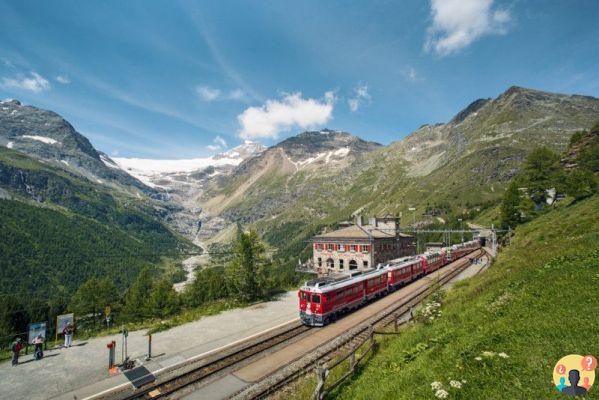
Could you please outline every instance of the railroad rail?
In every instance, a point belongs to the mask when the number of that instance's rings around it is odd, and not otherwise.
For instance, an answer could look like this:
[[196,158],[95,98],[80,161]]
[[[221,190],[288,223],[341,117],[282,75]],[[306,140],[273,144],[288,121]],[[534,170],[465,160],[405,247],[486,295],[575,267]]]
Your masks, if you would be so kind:
[[[95,400],[123,400],[169,398],[176,397],[177,392],[220,373],[225,373],[246,361],[250,361],[262,353],[284,345],[312,328],[304,325],[298,320],[271,331],[266,335],[260,334],[256,337],[246,339],[221,351],[214,351],[160,371],[155,381],[132,391],[131,385],[127,384],[92,397]],[[351,330],[330,340],[313,353],[301,356],[289,365],[270,376],[241,390],[229,398],[236,399],[257,399],[265,397],[309,372],[316,365],[331,359],[334,354],[360,345],[369,338],[370,332],[375,327],[384,327],[395,321],[432,292],[437,283],[443,285],[452,279],[469,266],[471,258],[478,258],[483,251],[478,250],[455,261],[456,265],[444,273],[445,268],[438,270],[439,274],[437,279],[400,299],[396,304],[363,321]],[[425,279],[432,277],[428,275]]]
[[309,373],[317,366],[332,359],[333,355],[347,349],[359,347],[369,339],[372,331],[377,327],[384,327],[396,321],[403,315],[410,311],[410,309],[432,293],[437,283],[441,285],[447,283],[471,265],[469,260],[481,257],[485,250],[477,250],[456,261],[456,265],[450,270],[431,283],[410,294],[394,305],[369,318],[349,331],[333,339],[314,352],[300,357],[287,367],[272,375],[252,385],[243,389],[229,398],[233,400],[249,400],[265,398],[299,378]]
[[198,359],[193,359],[169,368],[158,376],[157,380],[132,392],[129,383],[119,390],[112,390],[101,396],[93,396],[94,400],[114,400],[151,399],[164,398],[171,394],[199,381],[204,379],[252,357],[281,343],[288,341],[312,328],[304,325],[298,320],[269,335],[257,338],[253,341],[243,341],[244,343],[226,350],[222,353],[215,354],[211,357],[202,357]]

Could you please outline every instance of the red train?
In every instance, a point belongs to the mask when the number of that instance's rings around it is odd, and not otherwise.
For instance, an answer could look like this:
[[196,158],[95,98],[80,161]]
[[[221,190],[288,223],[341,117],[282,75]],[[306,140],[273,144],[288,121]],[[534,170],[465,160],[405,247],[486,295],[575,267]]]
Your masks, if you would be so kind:
[[300,318],[304,324],[312,326],[323,326],[339,317],[340,315],[358,308],[370,300],[383,296],[388,293],[444,266],[480,248],[480,241],[475,240],[445,248],[441,251],[429,252],[413,257],[407,257],[390,261],[386,264],[369,270],[355,272],[335,277],[325,277],[305,282],[298,292]]

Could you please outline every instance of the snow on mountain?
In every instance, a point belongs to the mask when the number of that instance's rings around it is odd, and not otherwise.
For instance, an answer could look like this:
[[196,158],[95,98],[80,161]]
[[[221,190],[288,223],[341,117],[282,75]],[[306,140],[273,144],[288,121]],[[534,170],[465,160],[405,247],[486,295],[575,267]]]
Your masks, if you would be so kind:
[[157,183],[158,180],[164,181],[168,181],[170,177],[174,175],[185,174],[189,175],[190,173],[204,170],[210,167],[233,167],[238,165],[246,159],[264,151],[265,147],[258,143],[247,141],[245,143],[230,150],[213,156],[188,159],[154,159],[132,158],[112,158],[117,165],[124,170],[147,185],[154,187],[158,186],[165,187],[170,186],[165,182]]

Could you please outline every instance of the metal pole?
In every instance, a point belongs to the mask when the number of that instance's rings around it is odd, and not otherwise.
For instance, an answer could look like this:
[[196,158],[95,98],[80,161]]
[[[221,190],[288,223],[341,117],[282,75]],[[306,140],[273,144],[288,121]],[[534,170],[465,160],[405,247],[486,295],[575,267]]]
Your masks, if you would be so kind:
[[146,361],[149,361],[151,359],[152,349],[152,336],[150,333],[148,336],[148,353],[146,359]]

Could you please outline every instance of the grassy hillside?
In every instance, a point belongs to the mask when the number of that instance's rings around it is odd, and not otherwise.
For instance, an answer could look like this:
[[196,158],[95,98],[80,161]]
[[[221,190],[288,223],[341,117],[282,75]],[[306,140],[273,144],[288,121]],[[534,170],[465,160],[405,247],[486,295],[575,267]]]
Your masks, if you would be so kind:
[[[577,204],[562,207],[518,228],[510,246],[503,251],[490,269],[485,273],[456,285],[456,289],[449,292],[442,306],[442,317],[427,325],[418,324],[408,327],[402,335],[384,340],[373,357],[352,381],[342,386],[332,397],[343,399],[436,399],[430,384],[438,380],[449,393],[449,398],[490,399],[562,398],[551,383],[553,365],[563,356],[569,354],[599,354],[599,326],[596,316],[599,311],[599,197],[595,196]],[[450,387],[449,380],[465,381],[460,389]],[[586,398],[596,398],[599,392],[595,387]]]

